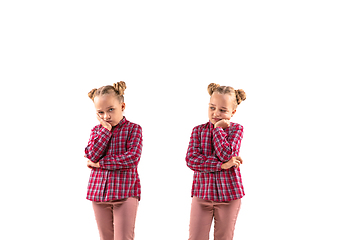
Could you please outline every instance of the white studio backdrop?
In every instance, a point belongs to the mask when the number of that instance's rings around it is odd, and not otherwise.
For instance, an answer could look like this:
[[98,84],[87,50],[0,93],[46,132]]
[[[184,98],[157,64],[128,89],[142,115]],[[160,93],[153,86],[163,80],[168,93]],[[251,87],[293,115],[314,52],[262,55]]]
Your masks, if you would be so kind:
[[119,81],[126,81],[125,98],[127,119],[143,127],[143,152],[139,167],[142,190],[136,225],[136,239],[187,239],[191,198],[192,171],[186,167],[185,156],[192,128],[207,121],[208,94],[207,85],[212,82],[244,89],[248,99],[241,104],[232,120],[245,126],[241,152],[244,163],[241,167],[245,192],[233,239],[359,239],[359,196],[358,191],[359,133],[358,98],[360,42],[359,27],[359,4],[355,1],[147,1],[76,1],[4,1],[0,3],[1,123],[2,127],[1,162],[1,217],[0,239],[99,239],[91,203],[85,199],[87,183],[90,172],[83,157],[91,128],[97,123],[92,102],[86,95],[90,90]]

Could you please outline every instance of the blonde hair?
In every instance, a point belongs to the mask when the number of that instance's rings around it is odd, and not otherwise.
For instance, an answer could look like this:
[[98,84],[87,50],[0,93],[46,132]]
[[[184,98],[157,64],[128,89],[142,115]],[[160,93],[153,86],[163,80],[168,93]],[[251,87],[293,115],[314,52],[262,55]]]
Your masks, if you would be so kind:
[[120,82],[114,83],[113,86],[109,85],[101,87],[97,89],[95,88],[91,90],[88,94],[88,97],[93,101],[96,96],[101,96],[107,94],[114,93],[115,95],[118,99],[120,103],[123,103],[124,101],[124,92],[126,88],[126,86],[125,82],[121,81]]
[[233,87],[227,86],[221,86],[218,84],[213,83],[209,84],[207,89],[210,96],[212,96],[213,93],[216,92],[220,94],[228,94],[232,96],[234,96],[233,105],[233,109],[236,109],[239,104],[246,99],[246,94],[244,90],[242,89],[235,90]]

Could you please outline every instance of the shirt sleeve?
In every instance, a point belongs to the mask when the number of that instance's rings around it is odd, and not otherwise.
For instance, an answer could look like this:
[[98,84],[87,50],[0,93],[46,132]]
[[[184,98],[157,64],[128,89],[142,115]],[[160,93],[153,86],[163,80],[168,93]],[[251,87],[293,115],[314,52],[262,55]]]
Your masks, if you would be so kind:
[[202,154],[201,153],[201,148],[199,134],[200,136],[200,132],[199,128],[195,127],[192,132],[187,152],[186,159],[187,166],[194,171],[205,172],[211,172],[222,171],[221,167],[222,163],[218,160],[216,156],[206,156]]
[[126,144],[127,146],[127,150],[124,154],[116,155],[107,155],[102,158],[99,162],[100,168],[111,170],[119,170],[135,168],[138,164],[141,156],[142,148],[142,130],[141,126],[135,125],[131,131],[130,137]]
[[240,125],[235,125],[233,129],[231,129],[229,135],[221,128],[219,127],[213,129],[213,143],[215,150],[216,156],[221,160],[219,161],[225,162],[229,161],[233,156],[237,156],[241,143],[241,141],[243,137],[243,127]]
[[89,141],[87,146],[85,149],[85,156],[93,162],[98,162],[100,159],[104,154],[106,152],[107,146],[111,138],[112,134],[110,131],[102,126],[95,126],[92,130],[91,132]]

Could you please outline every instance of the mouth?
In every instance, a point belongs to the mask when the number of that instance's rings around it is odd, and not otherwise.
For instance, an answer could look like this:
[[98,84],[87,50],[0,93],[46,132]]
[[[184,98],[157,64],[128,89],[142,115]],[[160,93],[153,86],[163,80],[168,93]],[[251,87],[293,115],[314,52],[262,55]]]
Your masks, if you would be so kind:
[[217,122],[223,119],[217,118],[213,118],[214,121]]

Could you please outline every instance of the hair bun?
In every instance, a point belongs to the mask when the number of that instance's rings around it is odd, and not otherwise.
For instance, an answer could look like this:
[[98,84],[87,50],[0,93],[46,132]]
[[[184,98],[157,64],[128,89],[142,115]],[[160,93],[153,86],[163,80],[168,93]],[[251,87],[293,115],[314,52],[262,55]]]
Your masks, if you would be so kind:
[[212,83],[210,84],[209,84],[207,89],[210,96],[212,95],[215,90],[219,87],[221,86],[218,84]]
[[94,89],[93,89],[88,93],[88,97],[93,100],[95,93],[97,90],[95,87]]
[[120,82],[114,83],[113,86],[116,92],[117,91],[120,95],[124,95],[124,92],[126,88],[126,86],[125,82],[121,81]]
[[242,101],[246,100],[246,94],[244,90],[242,89],[238,89],[240,90],[235,90],[235,93],[238,106]]

